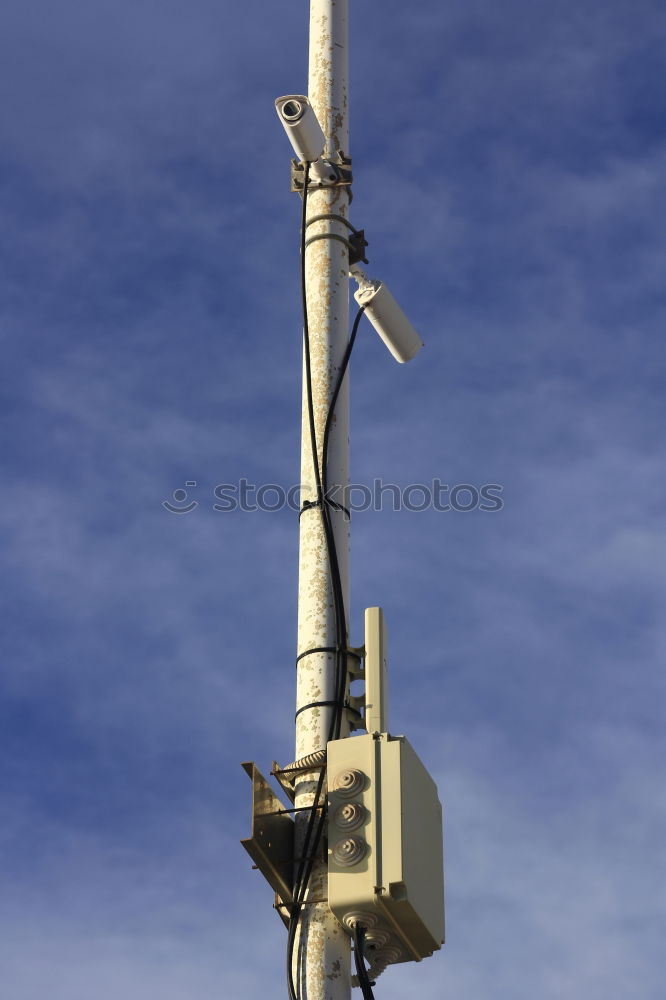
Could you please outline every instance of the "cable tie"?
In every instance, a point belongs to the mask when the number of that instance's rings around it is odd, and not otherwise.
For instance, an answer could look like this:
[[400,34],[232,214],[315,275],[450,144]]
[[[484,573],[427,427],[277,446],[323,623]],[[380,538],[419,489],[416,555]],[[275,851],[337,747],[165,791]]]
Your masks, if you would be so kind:
[[307,511],[313,508],[321,508],[324,503],[336,510],[341,511],[345,514],[348,521],[351,521],[351,514],[348,508],[330,499],[325,499],[324,501],[318,500],[304,501],[299,513],[299,519]]
[[361,662],[362,658],[360,654],[351,649],[342,650],[337,647],[314,647],[307,650],[300,654],[296,658],[297,665],[299,661],[309,655],[319,653],[329,653],[333,654],[339,652],[344,652],[349,656],[351,656]]
[[[355,266],[360,260],[367,264],[368,260],[365,254],[365,249],[369,245],[366,239],[364,230],[357,230],[352,227],[352,232],[350,240],[338,234],[330,232],[324,233],[320,233],[310,237],[303,242],[303,249],[306,249],[309,245],[318,240],[329,239],[336,240],[347,246],[349,257],[349,266]],[[346,222],[342,217],[332,216],[315,217],[312,221],[321,218],[340,218],[341,221]]]
[[[301,901],[299,906],[312,905],[329,902],[327,898],[321,898],[319,899],[310,899]],[[289,903],[282,902],[280,903],[274,903],[272,908],[279,909],[285,909],[290,910],[294,903]]]
[[319,221],[323,221],[334,220],[343,223],[350,231],[356,235],[359,231],[344,217],[340,215],[329,213],[316,215],[306,221],[306,228]]

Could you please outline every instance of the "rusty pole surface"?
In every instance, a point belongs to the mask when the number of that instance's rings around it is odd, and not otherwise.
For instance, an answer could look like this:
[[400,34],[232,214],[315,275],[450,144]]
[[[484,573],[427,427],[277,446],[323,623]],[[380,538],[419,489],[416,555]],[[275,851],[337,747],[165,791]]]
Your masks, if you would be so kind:
[[[348,249],[337,240],[317,240],[306,249],[306,279],[315,419],[320,461],[326,417],[336,377],[348,338],[349,322]],[[310,0],[309,97],[327,139],[326,155],[331,158],[340,152],[349,155],[348,118],[348,0]],[[351,993],[350,940],[324,901],[304,906],[294,952],[294,979],[301,1000],[349,1000]],[[298,653],[317,647],[330,647],[336,644],[333,597],[321,511],[315,506],[302,513],[299,536]],[[345,490],[334,498],[348,507],[349,459],[349,392],[346,378],[336,406],[336,419],[330,436],[328,462],[329,484]],[[299,661],[297,673],[297,707],[334,699],[334,655],[310,654]],[[326,746],[332,708],[316,707],[297,715],[295,758],[300,758]],[[308,193],[308,217],[330,213],[347,217],[349,197],[347,187],[333,187]],[[349,613],[349,527],[341,510],[331,510],[347,617]],[[301,475],[301,502],[316,499],[306,398],[304,385],[302,417]],[[318,901],[327,898],[327,863],[321,851],[312,872],[308,897]],[[298,776],[296,806],[311,805],[318,773]],[[324,220],[308,227],[308,236],[328,231],[347,238],[348,232],[341,222]],[[296,813],[297,855],[302,845],[308,814]],[[348,735],[344,719],[341,736]]]

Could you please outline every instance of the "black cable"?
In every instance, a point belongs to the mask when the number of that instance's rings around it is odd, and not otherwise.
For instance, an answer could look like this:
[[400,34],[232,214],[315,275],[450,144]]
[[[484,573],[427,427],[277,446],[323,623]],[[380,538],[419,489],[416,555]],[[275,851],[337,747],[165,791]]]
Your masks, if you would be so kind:
[[340,704],[334,738],[339,738],[346,688],[347,672],[346,653],[343,658],[343,651],[346,647],[346,619],[344,611],[344,600],[332,524],[330,518],[330,510],[331,502],[328,497],[328,445],[337,401],[347,370],[351,354],[365,306],[362,306],[356,315],[350,337],[340,367],[328,411],[325,426],[322,450],[322,487],[325,519],[329,522],[331,542],[329,558],[334,589],[338,589],[339,612],[336,616],[337,621],[341,626],[338,631],[338,657],[343,659],[336,671],[338,682],[337,693]]
[[[306,166],[303,202],[301,261],[301,281],[303,305],[306,389],[314,474],[316,480],[318,500],[322,515],[333,587],[337,643],[335,648],[336,658],[335,678],[336,710],[332,716],[328,737],[329,741],[339,735],[343,701],[346,684],[346,651],[345,656],[345,673],[341,672],[340,650],[346,647],[346,632],[340,575],[329,509],[324,499],[317,447],[312,388],[310,347],[305,275],[305,252],[304,241],[308,174],[310,166]],[[313,808],[309,819],[294,887],[294,904],[290,921],[287,955],[288,979],[291,1000],[297,1000],[294,986],[292,969],[294,944],[301,911],[325,823],[325,810],[314,808],[319,806],[325,778],[325,772],[322,768],[313,800]]]
[[[296,665],[304,658],[310,655],[318,653],[333,653],[337,652],[337,647],[330,647],[314,647],[306,650],[296,657]],[[361,655],[357,651],[350,649],[346,649],[347,656],[351,656],[360,663],[362,659]]]
[[338,221],[346,226],[353,234],[358,235],[359,231],[344,217],[338,214],[329,213],[325,213],[314,216],[307,220],[306,227],[307,228],[318,221],[324,221],[333,220]]
[[354,927],[354,953],[356,972],[364,1000],[374,1000],[374,996],[372,990],[372,984],[370,981],[364,960],[364,947],[365,927],[357,922]]
[[[301,291],[304,328],[305,367],[309,426],[313,465],[317,489],[317,504],[321,510],[328,553],[334,602],[337,638],[335,681],[336,699],[340,704],[339,710],[333,713],[329,740],[339,738],[346,685],[346,622],[341,578],[330,511],[322,481],[326,474],[326,454],[322,447],[322,470],[319,465],[314,412],[306,283],[306,257],[307,201],[310,165],[306,163],[303,191],[301,230]],[[349,358],[350,350],[347,350],[327,416],[327,427],[331,425],[332,411],[338,396]],[[324,444],[327,450],[328,436],[325,429]]]
[[[331,515],[331,506],[326,494],[328,480],[327,471],[328,444],[335,406],[345,375],[363,311],[363,306],[355,318],[353,329],[339,371],[326,419],[320,468],[317,444],[313,394],[306,282],[306,260],[307,200],[310,164],[306,162],[302,201],[301,234],[301,286],[306,390],[312,461],[317,493],[317,506],[321,511],[331,577],[336,631],[336,645],[333,649],[336,659],[334,679],[335,701],[327,741],[339,738],[345,703],[347,679],[347,628],[342,583]],[[294,884],[292,909],[290,915],[287,950],[287,977],[290,1000],[298,1000],[293,978],[293,954],[297,929],[314,862],[326,822],[326,811],[320,804],[326,773],[323,768],[319,776]]]
[[[338,707],[338,702],[329,700],[318,700],[300,707],[295,714],[295,719],[297,719],[299,715],[305,711],[320,707]],[[362,716],[361,712],[354,708],[350,704],[345,703],[344,707],[346,711],[357,716],[359,720],[362,720]]]
[[[322,498],[324,506],[323,510],[330,534],[329,557],[334,594],[337,588],[337,600],[340,612],[336,616],[336,621],[340,626],[338,633],[338,655],[342,656],[343,649],[346,645],[346,618],[344,610],[344,600],[332,524],[330,520],[330,506],[339,509],[340,505],[331,501],[328,495],[328,449],[331,429],[338,397],[344,380],[362,316],[366,306],[362,306],[356,315],[351,334],[340,367],[328,411],[325,426],[322,450]],[[346,655],[335,674],[339,677],[338,697],[342,708],[344,704],[347,672]],[[342,712],[339,711],[337,721],[335,738],[339,737]]]
[[[309,818],[294,886],[292,908],[289,925],[287,953],[287,977],[290,1000],[297,1000],[292,970],[295,939],[303,902],[323,828],[325,811],[314,808],[319,805],[325,779],[325,770],[321,769],[313,801],[313,808]],[[330,522],[324,501],[317,448],[312,383],[311,360],[306,285],[305,240],[310,163],[306,163],[303,188],[301,228],[301,285],[306,389],[313,469],[316,483],[318,501],[322,514],[330,563],[331,541],[329,530]],[[339,658],[337,654],[339,646],[338,604],[334,589],[334,602],[336,613],[336,694],[339,687],[337,675],[339,671]],[[335,712],[330,729],[335,730]],[[317,812],[322,816],[317,824]]]
[[[310,438],[312,453],[313,469],[316,481],[318,497],[321,501],[321,485],[316,444],[316,431],[312,398],[311,358],[310,351],[305,272],[305,241],[307,202],[307,196],[309,184],[310,163],[305,162],[302,200],[301,235],[301,289],[303,320],[304,356]],[[313,809],[309,819],[293,890],[293,903],[290,915],[287,950],[287,980],[290,1000],[297,1000],[292,967],[295,938],[302,907],[302,899],[307,883],[303,881],[306,870],[306,861],[315,821],[315,810]],[[318,805],[324,781],[325,771],[322,767],[319,778],[313,804]]]
[[344,244],[351,254],[354,250],[354,245],[346,238],[337,234],[331,233],[323,233],[314,235],[308,238],[306,242],[306,247],[317,241],[328,239],[336,240]]
[[341,389],[357,334],[360,322],[366,307],[365,305],[360,307],[355,318],[351,334],[345,352],[327,416],[325,427],[322,452],[323,482],[324,495],[327,496],[328,488],[328,472],[327,463],[329,438],[338,396]]

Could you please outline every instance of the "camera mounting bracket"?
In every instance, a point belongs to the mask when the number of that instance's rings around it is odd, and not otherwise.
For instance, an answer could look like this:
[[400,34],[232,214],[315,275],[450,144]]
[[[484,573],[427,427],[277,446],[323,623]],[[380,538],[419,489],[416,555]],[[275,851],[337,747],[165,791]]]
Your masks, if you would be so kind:
[[[350,187],[353,179],[351,166],[353,161],[342,153],[338,153],[334,158],[321,157],[311,165],[311,169],[308,189],[313,190],[341,186]],[[291,192],[302,193],[304,185],[305,164],[301,161],[295,159],[291,160]],[[349,195],[350,203],[352,199],[352,193],[350,188]]]

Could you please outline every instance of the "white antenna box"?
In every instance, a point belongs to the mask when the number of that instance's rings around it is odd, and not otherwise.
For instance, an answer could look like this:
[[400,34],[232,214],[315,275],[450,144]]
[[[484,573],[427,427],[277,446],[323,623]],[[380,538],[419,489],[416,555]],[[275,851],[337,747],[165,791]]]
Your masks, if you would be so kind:
[[435,783],[405,737],[376,732],[327,743],[329,793],[328,868],[329,907],[350,934],[358,922],[366,928],[365,942],[370,976],[376,976],[389,964],[422,959],[440,948],[444,941],[444,914],[442,812]]

